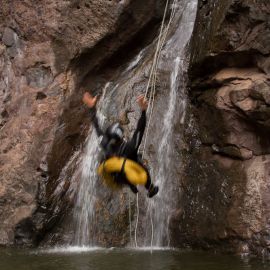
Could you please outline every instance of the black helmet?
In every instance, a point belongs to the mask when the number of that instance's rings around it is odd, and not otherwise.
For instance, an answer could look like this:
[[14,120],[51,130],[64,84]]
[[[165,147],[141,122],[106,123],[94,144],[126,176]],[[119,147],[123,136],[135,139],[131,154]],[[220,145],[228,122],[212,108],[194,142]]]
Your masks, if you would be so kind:
[[124,131],[120,124],[119,123],[115,123],[113,124],[107,128],[106,133],[107,136],[111,139],[116,139],[117,141],[121,141],[123,139],[124,135]]

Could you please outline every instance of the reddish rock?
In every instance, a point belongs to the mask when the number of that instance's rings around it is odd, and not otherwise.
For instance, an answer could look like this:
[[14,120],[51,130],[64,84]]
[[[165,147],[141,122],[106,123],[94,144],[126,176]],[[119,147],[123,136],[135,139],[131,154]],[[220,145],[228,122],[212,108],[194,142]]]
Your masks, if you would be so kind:
[[[185,180],[185,190],[182,202],[184,206],[185,216],[181,219],[178,234],[184,243],[189,243],[193,246],[208,247],[240,253],[250,253],[262,255],[269,254],[269,247],[266,243],[270,236],[269,225],[270,218],[269,211],[270,206],[269,171],[270,146],[269,133],[270,129],[269,122],[269,56],[270,48],[268,40],[270,36],[269,25],[270,4],[268,0],[252,1],[248,0],[242,1],[231,0],[229,1],[215,1],[201,2],[196,28],[194,33],[192,51],[192,61],[190,70],[191,86],[190,94],[192,101],[190,112],[196,119],[192,131],[186,132],[190,145],[190,149],[188,154]],[[199,147],[195,148],[192,143],[195,133]],[[193,231],[197,232],[195,236]]]
[[[59,175],[75,148],[80,146],[86,137],[85,127],[90,124],[86,112],[83,108],[81,102],[82,89],[80,87],[85,75],[95,68],[102,65],[124,46],[130,42],[138,32],[143,30],[148,24],[154,26],[158,20],[156,1],[152,0],[146,2],[141,0],[131,1],[50,1],[42,2],[30,0],[1,2],[0,17],[0,119],[0,221],[0,245],[12,244],[14,240],[14,230],[16,226],[15,243],[29,245],[36,244],[53,225],[54,216],[50,217],[51,213],[44,214],[49,208],[51,197]],[[72,200],[59,205],[58,215],[67,206],[73,204]],[[69,185],[67,181],[63,188],[68,189]]]

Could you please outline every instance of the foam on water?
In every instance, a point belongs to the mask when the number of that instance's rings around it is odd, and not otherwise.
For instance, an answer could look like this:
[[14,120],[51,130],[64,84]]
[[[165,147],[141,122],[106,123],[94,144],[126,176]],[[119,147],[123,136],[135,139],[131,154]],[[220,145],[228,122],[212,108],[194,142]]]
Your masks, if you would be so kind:
[[64,246],[62,247],[55,247],[51,249],[43,249],[38,252],[39,253],[46,253],[50,254],[55,253],[84,253],[100,251],[105,250],[104,248],[99,247],[81,246]]
[[85,253],[100,252],[104,252],[125,251],[139,252],[166,251],[177,251],[179,250],[174,248],[168,247],[161,247],[155,246],[151,248],[151,247],[130,248],[117,248],[113,247],[109,248],[96,247],[84,246],[59,246],[61,247],[56,247],[49,249],[43,249],[33,252],[35,254],[58,254],[79,253]]
[[136,247],[132,248],[126,248],[127,250],[136,251],[142,252],[157,251],[177,251],[178,249],[170,247],[162,247],[158,246],[154,246],[152,247],[140,247],[134,248]]

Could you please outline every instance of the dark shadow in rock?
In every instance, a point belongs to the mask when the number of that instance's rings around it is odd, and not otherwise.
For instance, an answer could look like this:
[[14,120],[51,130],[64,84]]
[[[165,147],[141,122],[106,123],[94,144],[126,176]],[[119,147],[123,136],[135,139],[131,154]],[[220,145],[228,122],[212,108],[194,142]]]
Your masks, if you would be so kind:
[[8,118],[9,116],[9,114],[7,110],[5,108],[1,113],[2,118]]
[[37,100],[41,100],[47,98],[47,95],[45,93],[41,92],[37,92],[36,99]]
[[31,219],[32,218],[26,218],[21,221],[16,225],[15,229],[14,244],[20,246],[32,247],[34,245],[35,247],[36,243],[36,233],[35,229],[36,229]]

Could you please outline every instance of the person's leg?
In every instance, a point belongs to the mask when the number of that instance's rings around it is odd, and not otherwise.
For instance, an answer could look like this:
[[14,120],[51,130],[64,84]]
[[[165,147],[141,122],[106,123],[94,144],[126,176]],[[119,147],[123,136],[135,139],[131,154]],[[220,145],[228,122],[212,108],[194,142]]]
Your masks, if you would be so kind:
[[131,184],[128,182],[127,183],[128,187],[129,186],[131,190],[134,194],[138,193],[138,190],[136,186]]
[[123,184],[121,185],[126,185],[130,187],[131,191],[135,194],[138,193],[138,190],[136,186],[132,184],[127,180],[126,175],[124,171],[125,162],[127,161],[124,161],[122,168],[120,173],[118,173],[115,175],[115,179],[117,182]]
[[158,193],[159,189],[158,186],[156,186],[153,184],[152,183],[150,174],[148,169],[144,164],[140,163],[141,166],[143,167],[147,174],[147,181],[145,185],[145,187],[148,191],[148,197],[150,198],[154,196]]
[[147,174],[147,181],[145,185],[145,187],[148,191],[152,183],[151,181],[151,177],[148,169],[144,166],[143,167],[145,170]]

